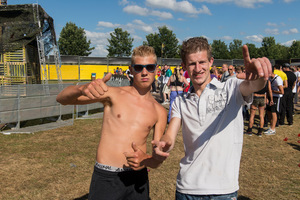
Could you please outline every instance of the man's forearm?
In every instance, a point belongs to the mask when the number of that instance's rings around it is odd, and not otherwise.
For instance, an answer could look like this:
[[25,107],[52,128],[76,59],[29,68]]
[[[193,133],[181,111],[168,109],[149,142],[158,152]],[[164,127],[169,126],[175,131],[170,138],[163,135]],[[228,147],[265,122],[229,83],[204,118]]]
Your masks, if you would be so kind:
[[266,83],[267,83],[267,80],[264,80],[264,78],[260,78],[252,81],[246,81],[246,80],[242,82],[240,86],[240,90],[243,96],[245,97],[250,95],[254,92],[256,92],[264,88]]
[[147,167],[153,168],[154,169],[159,167],[163,162],[163,160],[160,160],[162,161],[156,159],[150,155],[146,155],[148,156],[148,158],[144,160],[141,164]]
[[77,85],[71,85],[73,86],[69,86],[63,90],[63,91],[58,94],[56,100],[63,105],[73,104],[76,103],[77,99],[82,95],[82,93],[80,89],[81,86]]

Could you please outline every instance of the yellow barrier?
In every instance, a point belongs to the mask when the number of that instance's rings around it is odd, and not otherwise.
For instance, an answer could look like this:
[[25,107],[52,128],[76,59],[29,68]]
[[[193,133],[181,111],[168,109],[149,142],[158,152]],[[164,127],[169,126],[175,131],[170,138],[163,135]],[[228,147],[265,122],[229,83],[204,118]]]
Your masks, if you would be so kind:
[[[61,67],[61,72],[62,80],[91,80],[92,73],[96,73],[96,79],[101,78],[103,78],[104,74],[108,71],[109,72],[114,73],[114,69],[117,69],[117,67],[122,69],[124,73],[128,68],[128,66],[114,66],[112,65],[107,67],[107,65],[80,65],[80,67],[77,65],[64,65],[64,63]],[[49,65],[48,68],[48,79],[51,80],[57,80],[56,66],[54,65]]]

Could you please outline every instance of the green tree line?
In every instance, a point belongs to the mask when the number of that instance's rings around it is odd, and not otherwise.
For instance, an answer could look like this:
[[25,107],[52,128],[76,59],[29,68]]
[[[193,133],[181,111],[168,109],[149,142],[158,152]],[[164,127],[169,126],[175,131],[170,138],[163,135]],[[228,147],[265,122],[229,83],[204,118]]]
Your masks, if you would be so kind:
[[[58,43],[60,51],[62,55],[71,55],[86,56],[90,55],[94,47],[90,47],[91,41],[87,39],[83,28],[77,27],[73,22],[68,22],[61,32]],[[289,47],[283,45],[276,42],[274,37],[264,37],[261,44],[261,47],[257,47],[251,43],[247,43],[251,57],[267,57],[270,59],[277,59],[282,60],[300,57],[300,40],[293,41],[292,45]],[[148,45],[154,47],[157,57],[168,58],[180,58],[180,50],[181,46],[174,32],[165,26],[158,27],[158,33],[151,33],[146,36],[146,41],[143,41],[143,45]],[[107,39],[109,44],[107,45],[108,57],[127,57],[131,55],[134,40],[127,31],[121,28],[117,28],[110,34],[110,38]],[[227,45],[224,41],[218,40],[214,40],[211,44],[214,59],[242,59],[242,51],[243,41],[241,40],[235,39]]]

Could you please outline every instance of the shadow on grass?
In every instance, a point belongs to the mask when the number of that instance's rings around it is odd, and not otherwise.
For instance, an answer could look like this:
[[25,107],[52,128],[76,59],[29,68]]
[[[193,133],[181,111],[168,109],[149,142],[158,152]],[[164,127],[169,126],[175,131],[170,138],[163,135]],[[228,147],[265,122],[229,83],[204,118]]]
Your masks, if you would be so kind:
[[291,143],[287,143],[294,148],[296,150],[300,151],[300,146],[296,144]]
[[[88,200],[88,196],[89,194],[88,193],[80,197],[73,199],[74,200]],[[238,200],[252,200],[250,198],[243,196],[238,196]]]
[[238,200],[252,200],[250,198],[243,196],[238,196]]
[[74,200],[88,200],[89,193],[86,194],[80,197],[73,199]]

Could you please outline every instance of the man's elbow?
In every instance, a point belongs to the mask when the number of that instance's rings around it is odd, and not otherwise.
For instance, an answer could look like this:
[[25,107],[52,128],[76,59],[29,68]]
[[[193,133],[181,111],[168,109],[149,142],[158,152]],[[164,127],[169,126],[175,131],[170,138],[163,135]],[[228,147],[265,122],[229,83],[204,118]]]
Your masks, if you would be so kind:
[[67,102],[64,101],[63,98],[62,99],[59,95],[56,97],[56,101],[61,104],[63,105],[67,105]]

